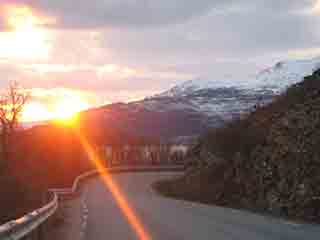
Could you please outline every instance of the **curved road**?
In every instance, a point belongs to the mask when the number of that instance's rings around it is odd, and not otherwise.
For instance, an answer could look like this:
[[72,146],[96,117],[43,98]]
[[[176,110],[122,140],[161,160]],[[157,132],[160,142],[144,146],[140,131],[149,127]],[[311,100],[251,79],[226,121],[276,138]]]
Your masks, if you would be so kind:
[[[248,212],[229,209],[164,198],[155,193],[150,186],[154,181],[175,176],[175,173],[165,173],[127,173],[114,175],[114,179],[134,209],[146,229],[153,239],[172,240],[214,240],[237,240],[241,239],[250,240],[264,240],[268,239],[277,240],[299,240],[306,239],[311,240],[320,238],[320,227],[312,225],[303,225],[256,215]],[[138,239],[135,234],[118,208],[111,194],[100,179],[96,178],[88,181],[84,188],[82,195],[85,234],[83,235],[83,239],[92,240],[133,240]]]

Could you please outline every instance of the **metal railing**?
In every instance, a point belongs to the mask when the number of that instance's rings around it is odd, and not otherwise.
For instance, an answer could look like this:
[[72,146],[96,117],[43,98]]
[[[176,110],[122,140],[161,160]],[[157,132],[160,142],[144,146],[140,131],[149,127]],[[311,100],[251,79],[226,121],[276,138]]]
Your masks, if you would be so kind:
[[11,221],[1,226],[0,227],[0,239],[3,240],[7,239],[10,240],[17,240],[21,239],[35,230],[51,216],[55,213],[58,207],[58,197],[55,193],[53,199],[49,204],[26,215],[16,220]]
[[[92,170],[94,171],[87,172],[77,177],[74,182],[71,188],[55,189],[48,190],[53,194],[53,198],[48,204],[43,207],[36,210],[20,218],[6,223],[0,226],[0,240],[19,240],[30,235],[38,230],[40,226],[56,213],[59,205],[58,199],[58,195],[73,194],[77,192],[79,185],[80,181],[85,179],[96,175],[106,173],[102,171]],[[112,173],[121,172],[156,171],[180,171],[184,170],[184,166],[169,166],[163,167],[142,166],[138,167],[121,167],[111,168],[106,171]]]

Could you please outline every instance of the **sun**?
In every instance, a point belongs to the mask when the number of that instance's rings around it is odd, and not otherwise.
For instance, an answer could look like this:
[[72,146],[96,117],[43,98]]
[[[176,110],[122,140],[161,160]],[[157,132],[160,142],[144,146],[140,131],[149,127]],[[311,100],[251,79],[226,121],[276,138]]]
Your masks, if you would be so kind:
[[13,59],[31,60],[44,59],[48,57],[50,52],[51,47],[49,42],[50,38],[49,32],[42,27],[47,24],[54,20],[49,18],[38,16],[33,12],[31,8],[24,6],[9,5],[2,8],[2,12],[3,11],[5,15],[5,19],[8,31],[0,33],[0,58]]
[[22,113],[21,117],[21,121],[26,122],[32,122],[45,121],[52,120],[61,123],[67,124],[74,123],[77,118],[78,113],[82,111],[90,108],[90,104],[84,100],[76,99],[78,100],[72,99],[64,99],[52,104],[55,106],[49,106],[44,103],[38,102],[32,102],[26,105]]
[[64,99],[62,100],[57,102],[54,110],[53,113],[55,119],[61,121],[73,121],[76,117],[77,113],[81,111],[89,108],[90,106],[87,102],[83,100],[78,97],[72,97],[74,98]]
[[55,108],[52,113],[52,120],[61,125],[68,126],[68,127],[76,125],[78,120],[78,115],[80,111],[88,109],[90,106],[87,102],[76,96],[73,96],[75,97],[63,99],[59,101],[55,104]]
[[77,121],[78,113],[91,107],[91,104],[88,98],[82,94],[72,90],[65,90],[59,93],[49,95],[49,97],[46,97],[39,101],[39,95],[33,95],[34,100],[28,103],[25,107],[21,115],[21,122],[30,122],[47,121],[52,120],[56,122],[61,123],[68,125],[73,124]]

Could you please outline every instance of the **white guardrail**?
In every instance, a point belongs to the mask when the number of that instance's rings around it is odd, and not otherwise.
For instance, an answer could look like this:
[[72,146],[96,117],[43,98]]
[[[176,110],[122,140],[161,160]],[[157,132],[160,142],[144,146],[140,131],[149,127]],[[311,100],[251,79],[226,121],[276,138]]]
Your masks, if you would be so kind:
[[[59,203],[58,200],[58,195],[73,194],[77,192],[80,181],[89,177],[99,174],[103,174],[103,171],[94,170],[89,172],[88,172],[81,175],[76,178],[71,188],[57,189],[51,189],[48,191],[53,193],[53,198],[50,203],[45,206],[34,211],[16,220],[10,221],[0,226],[0,240],[19,240],[27,236],[37,229],[41,225],[45,222],[57,211]],[[112,168],[108,169],[108,172],[123,172],[146,171],[180,171],[184,170],[184,166],[163,166],[161,167],[146,166],[142,167],[120,167]]]

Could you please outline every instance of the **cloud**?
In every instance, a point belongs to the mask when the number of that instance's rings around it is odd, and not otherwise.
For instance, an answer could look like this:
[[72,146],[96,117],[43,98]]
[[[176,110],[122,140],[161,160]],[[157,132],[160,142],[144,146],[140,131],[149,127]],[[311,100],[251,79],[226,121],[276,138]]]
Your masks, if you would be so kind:
[[298,12],[303,11],[301,10],[312,8],[316,4],[318,0],[267,0],[269,1],[261,0],[229,0],[225,1],[222,1],[221,5],[219,10],[226,10],[239,11],[237,12],[244,11],[246,12],[251,11],[267,12],[274,13],[279,13]]
[[[84,89],[99,93],[109,99],[125,99],[126,95],[136,96],[147,95],[164,90],[177,83],[194,78],[207,78],[220,80],[231,74],[240,77],[290,55],[298,57],[300,52],[305,57],[320,45],[320,35],[317,30],[320,23],[320,17],[310,11],[318,1],[312,0],[164,0],[159,1],[143,0],[80,0],[76,1],[64,0],[7,0],[0,3],[23,4],[32,7],[35,15],[51,17],[57,20],[51,23],[49,33],[50,55],[48,59],[36,61],[27,61],[18,60],[0,63],[0,87],[5,86],[9,80],[17,80],[28,87],[54,88],[58,87]],[[0,30],[6,25],[4,14],[0,8]]]
[[135,28],[148,27],[157,25],[159,26],[184,22],[195,17],[206,15],[210,11],[214,9],[221,11],[235,10],[242,11],[260,11],[281,12],[285,13],[312,7],[316,2],[316,0],[216,0],[163,0],[159,1],[153,0],[81,0],[74,1],[66,0],[41,0],[6,0],[11,4],[25,4],[46,15],[57,18],[58,27],[69,28],[84,28],[88,29],[108,27],[131,27]]
[[[273,14],[264,11],[238,12],[219,13],[213,12],[183,24],[168,26],[164,28],[143,29],[139,30],[131,29],[124,31],[120,29],[113,29],[107,30],[99,37],[103,48],[109,49],[118,61],[129,63],[163,66],[175,66],[188,65],[185,71],[189,72],[193,69],[195,74],[211,76],[213,78],[223,75],[231,70],[236,74],[240,73],[244,65],[253,59],[279,53],[309,49],[320,45],[320,36],[316,30],[320,22],[319,17],[302,14]],[[268,62],[257,62],[253,67],[260,66],[273,63],[269,60]],[[221,59],[227,60],[222,63]]]
[[[85,64],[81,65],[52,64],[38,64],[30,63],[22,64],[0,63],[0,71],[2,75],[0,82],[0,88],[4,88],[8,86],[10,81],[17,80],[23,87],[32,89],[36,88],[47,89],[70,89],[95,93],[99,96],[108,96],[103,101],[107,101],[111,102],[115,100],[127,101],[129,99],[135,99],[143,93],[149,95],[160,92],[169,86],[173,86],[178,80],[182,81],[193,78],[193,75],[174,71],[174,69],[169,69],[158,71],[155,69],[134,69],[127,66],[118,65],[114,64],[92,65]],[[125,97],[124,93],[130,93]]]
[[104,1],[98,0],[77,0],[77,2],[62,0],[44,0],[40,1],[36,0],[11,0],[6,3],[30,6],[36,10],[48,16],[55,17],[58,21],[58,26],[65,28],[93,28],[122,26],[127,27],[135,27],[159,25],[164,25],[173,23],[182,22],[190,18],[204,14],[217,4],[214,0],[201,0],[195,1],[187,0],[164,0],[160,1],[142,0],[108,0]]

